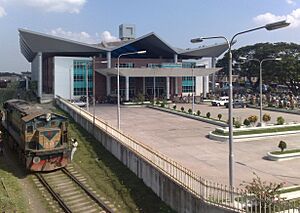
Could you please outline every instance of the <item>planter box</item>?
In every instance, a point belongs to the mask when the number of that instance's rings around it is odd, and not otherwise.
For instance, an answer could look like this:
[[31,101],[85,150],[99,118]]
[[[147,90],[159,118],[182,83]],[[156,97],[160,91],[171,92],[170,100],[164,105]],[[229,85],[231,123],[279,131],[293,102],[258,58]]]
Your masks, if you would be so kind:
[[277,155],[273,154],[270,152],[267,153],[267,158],[270,160],[275,161],[279,161],[288,160],[300,158],[300,152],[294,153],[290,153]]

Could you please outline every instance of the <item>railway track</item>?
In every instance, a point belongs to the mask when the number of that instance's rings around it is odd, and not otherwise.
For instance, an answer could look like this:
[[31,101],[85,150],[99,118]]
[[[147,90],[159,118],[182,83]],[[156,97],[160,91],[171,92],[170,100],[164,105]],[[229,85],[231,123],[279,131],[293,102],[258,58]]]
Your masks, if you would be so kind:
[[67,169],[63,168],[64,169],[59,170],[49,173],[39,173],[35,174],[40,183],[45,187],[50,194],[64,212],[69,213],[83,212],[88,213],[111,213],[115,212],[115,209],[109,205],[109,202],[101,199],[89,188],[84,184],[82,182],[83,177],[78,178],[74,174]]

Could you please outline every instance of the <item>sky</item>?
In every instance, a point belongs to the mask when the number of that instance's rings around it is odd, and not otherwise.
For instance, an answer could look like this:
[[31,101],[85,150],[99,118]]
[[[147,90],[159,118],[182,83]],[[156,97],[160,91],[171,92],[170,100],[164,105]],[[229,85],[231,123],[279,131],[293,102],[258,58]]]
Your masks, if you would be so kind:
[[[289,42],[300,43],[300,0],[192,0],[92,0],[0,0],[0,72],[8,71],[19,72],[30,70],[30,65],[22,55],[19,47],[18,28],[22,28],[72,39],[89,43],[99,43],[104,40],[109,41],[118,39],[118,26],[123,23],[135,24],[137,37],[141,36],[150,32],[154,32],[172,46],[182,48],[191,48],[200,46],[189,42],[191,38],[202,36],[224,36],[230,39],[235,33],[268,23],[285,19],[291,23],[289,27],[274,31],[261,30],[239,36],[234,48],[261,42]],[[224,42],[216,39],[205,41],[199,45],[209,45]]]

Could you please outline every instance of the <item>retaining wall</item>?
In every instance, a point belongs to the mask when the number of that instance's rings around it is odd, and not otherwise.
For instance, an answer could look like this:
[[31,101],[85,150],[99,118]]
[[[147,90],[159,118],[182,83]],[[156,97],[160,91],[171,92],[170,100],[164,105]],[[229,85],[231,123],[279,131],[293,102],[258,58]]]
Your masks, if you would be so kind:
[[122,144],[118,140],[101,129],[97,127],[94,127],[93,122],[88,120],[77,110],[73,109],[58,99],[56,102],[60,108],[67,112],[73,119],[90,133],[110,152],[133,172],[165,202],[173,209],[178,212],[191,213],[197,212],[204,213],[224,213],[237,212],[226,207],[211,203],[192,193],[184,187],[179,184],[170,177],[165,174],[154,165],[143,157]]

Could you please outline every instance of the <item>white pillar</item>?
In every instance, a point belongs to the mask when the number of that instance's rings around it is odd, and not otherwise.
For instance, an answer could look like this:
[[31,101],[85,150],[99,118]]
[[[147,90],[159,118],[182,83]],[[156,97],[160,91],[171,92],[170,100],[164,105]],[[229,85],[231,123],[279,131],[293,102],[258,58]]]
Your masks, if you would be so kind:
[[207,93],[209,92],[209,87],[208,89],[209,85],[209,76],[203,76],[203,98],[206,98]]
[[201,76],[197,76],[196,79],[196,96],[200,96],[203,91],[203,77]]
[[125,78],[125,100],[128,101],[129,101],[129,78],[127,75]]
[[170,98],[170,77],[166,77],[166,97],[168,101]]
[[42,96],[42,54],[40,51],[38,54],[38,97],[41,98]]
[[146,79],[147,78],[143,77],[143,95],[147,94],[146,93],[146,81],[145,83]]
[[[215,73],[213,73],[212,76],[212,89],[211,87],[213,94],[215,91],[215,86],[216,82],[215,77]],[[213,68],[217,67],[216,66],[216,57],[212,57],[211,66]]]
[[174,54],[174,63],[178,63],[178,55],[176,54]]
[[111,52],[107,52],[107,68],[111,68]]

